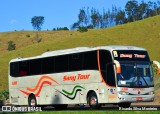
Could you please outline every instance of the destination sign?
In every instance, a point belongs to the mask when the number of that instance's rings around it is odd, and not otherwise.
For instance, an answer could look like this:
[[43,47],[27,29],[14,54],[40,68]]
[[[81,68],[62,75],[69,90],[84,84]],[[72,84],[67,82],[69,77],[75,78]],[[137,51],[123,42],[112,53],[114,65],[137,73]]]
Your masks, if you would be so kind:
[[115,60],[122,61],[150,61],[147,51],[143,51],[133,50],[114,50],[112,53]]

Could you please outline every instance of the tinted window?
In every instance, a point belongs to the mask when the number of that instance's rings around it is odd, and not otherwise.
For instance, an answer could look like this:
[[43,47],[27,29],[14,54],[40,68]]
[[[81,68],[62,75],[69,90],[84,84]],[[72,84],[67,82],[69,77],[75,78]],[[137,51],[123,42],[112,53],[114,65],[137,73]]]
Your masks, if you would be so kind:
[[29,66],[30,70],[30,75],[36,75],[41,74],[41,59],[34,59],[29,61],[30,63],[30,68]]
[[29,75],[29,62],[27,61],[23,61],[19,62],[19,74],[20,76],[24,76]]
[[27,60],[27,61],[14,62],[10,64],[10,70],[11,76],[29,76],[41,74],[54,73],[67,72],[83,70],[98,70],[97,53],[97,51],[91,51],[89,52],[85,52],[73,54],[65,55],[61,56],[49,57],[38,59]]
[[83,56],[83,69],[88,70],[97,70],[98,69],[97,56],[97,51],[92,51],[90,52],[85,52]]
[[75,71],[82,70],[83,54],[81,53],[77,54],[73,54],[69,55],[69,71]]
[[68,55],[64,55],[66,56],[59,56],[55,57],[55,71],[56,73],[60,72],[64,72],[68,71],[68,64],[69,66],[68,61]]
[[10,64],[10,75],[13,76],[19,76],[19,63],[18,62],[14,62]]
[[42,72],[43,74],[52,73],[55,71],[54,68],[54,58],[52,57],[47,57],[49,58],[44,58],[42,61]]
[[105,50],[100,50],[99,53],[100,59],[100,63],[101,71],[103,78],[107,84],[111,86],[115,86],[115,82],[114,69],[112,61],[112,58],[110,52]]

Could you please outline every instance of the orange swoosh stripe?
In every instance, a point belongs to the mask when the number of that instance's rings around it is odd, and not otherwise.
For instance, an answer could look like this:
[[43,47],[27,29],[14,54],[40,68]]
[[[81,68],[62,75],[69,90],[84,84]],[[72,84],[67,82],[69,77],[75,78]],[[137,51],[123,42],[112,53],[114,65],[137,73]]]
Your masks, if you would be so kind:
[[30,93],[24,91],[19,89],[20,91],[28,96],[29,96]]
[[52,83],[48,81],[44,81],[44,83],[43,81],[38,91],[35,95],[37,97],[40,93],[44,84],[46,84],[51,85]]
[[43,79],[49,79],[56,83],[56,84],[61,85],[59,83],[52,78],[48,76],[44,76],[40,78],[37,84],[34,88],[28,88],[26,89],[32,92],[36,91]]
[[[44,84],[46,84],[51,85],[52,83],[48,81],[44,81],[44,83],[43,81],[38,91],[35,95],[37,97],[40,93]],[[28,96],[29,96],[30,93],[27,92],[19,89],[20,91]]]

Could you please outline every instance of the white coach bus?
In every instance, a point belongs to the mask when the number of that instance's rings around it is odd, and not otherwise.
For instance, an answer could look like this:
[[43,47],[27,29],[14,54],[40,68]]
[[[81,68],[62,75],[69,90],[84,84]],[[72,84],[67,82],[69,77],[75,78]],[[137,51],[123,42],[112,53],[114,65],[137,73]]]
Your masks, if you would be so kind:
[[57,108],[66,108],[68,104],[88,104],[93,109],[98,108],[102,105],[109,104],[117,104],[121,107],[129,107],[132,102],[143,102],[150,101],[150,102],[154,100],[154,82],[152,69],[151,65],[154,63],[158,66],[158,70],[160,73],[160,66],[159,62],[155,61],[151,62],[146,50],[142,48],[130,46],[103,46],[99,47],[82,47],[70,49],[47,52],[41,55],[33,57],[27,58],[19,58],[11,60],[9,64],[9,83],[10,103],[17,105],[42,106],[47,105],[51,105]]

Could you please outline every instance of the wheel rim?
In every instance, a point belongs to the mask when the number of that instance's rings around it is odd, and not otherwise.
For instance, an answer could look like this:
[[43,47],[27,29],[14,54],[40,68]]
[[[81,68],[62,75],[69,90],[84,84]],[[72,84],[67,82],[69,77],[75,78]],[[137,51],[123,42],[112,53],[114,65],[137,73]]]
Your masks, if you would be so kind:
[[97,98],[95,97],[91,97],[90,102],[90,103],[92,106],[97,104]]
[[35,106],[36,102],[35,99],[31,99],[31,103],[30,101],[31,106]]

